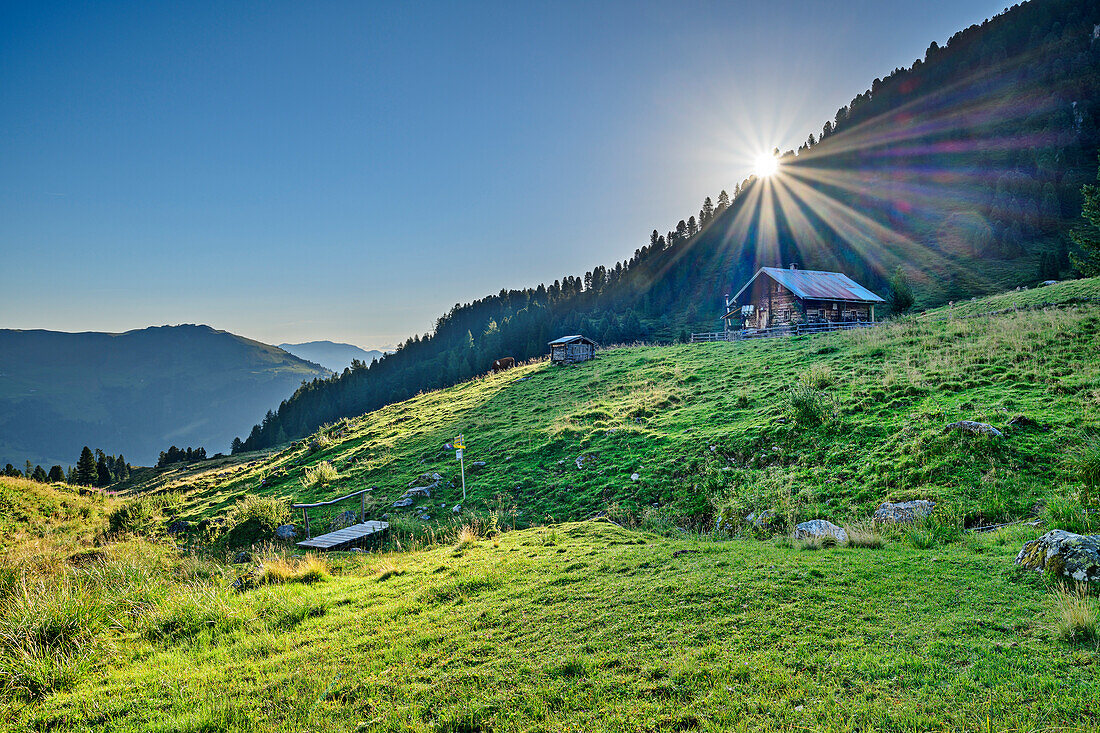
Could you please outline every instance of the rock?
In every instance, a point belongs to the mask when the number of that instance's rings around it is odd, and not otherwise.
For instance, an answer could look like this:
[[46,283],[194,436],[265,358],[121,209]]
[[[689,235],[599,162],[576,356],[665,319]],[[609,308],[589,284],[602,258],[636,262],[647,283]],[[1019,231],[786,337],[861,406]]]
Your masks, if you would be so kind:
[[875,511],[872,518],[874,523],[910,523],[916,519],[930,514],[936,502],[925,500],[913,500],[899,503],[883,502]]
[[1042,424],[1022,414],[1019,414],[1014,416],[1009,420],[1008,425],[1020,428],[1043,428]]
[[234,556],[233,563],[236,564],[243,564],[252,562],[253,558],[252,553],[245,551],[240,551]]
[[1060,281],[1054,280],[1047,280],[1040,283],[1040,286],[1049,286],[1057,284]]
[[413,506],[415,499],[411,497],[407,498],[402,498],[394,502],[392,505],[395,508],[403,508]]
[[386,513],[381,516],[381,520],[384,521],[388,520],[389,519],[389,515],[390,514]]
[[461,513],[462,508],[460,504],[456,504],[451,511],[455,514],[457,514]]
[[349,527],[358,523],[358,517],[355,512],[348,510],[337,515],[333,519],[330,526],[330,531],[333,531]]
[[453,444],[449,443],[444,443],[441,450],[450,451],[454,450]]
[[848,537],[844,529],[823,519],[814,519],[797,525],[793,534],[793,539],[833,537],[839,544],[847,544]]
[[471,468],[483,468],[488,464],[484,461],[475,461],[470,464]]
[[365,554],[366,552],[367,551],[362,548],[354,547],[349,550],[349,552],[359,554]]
[[1057,575],[1083,582],[1100,582],[1100,535],[1081,535],[1061,530],[1053,530],[1039,538],[1026,543],[1016,557],[1016,565],[1041,572],[1047,571]]
[[188,531],[191,526],[190,522],[183,520],[179,520],[171,523],[167,528],[167,534],[176,534]]
[[583,469],[583,465],[585,460],[585,456],[580,454],[575,460],[576,467],[579,469]]
[[640,474],[636,472],[632,474],[630,478],[632,482],[638,482],[640,479]]
[[998,438],[1003,437],[1003,433],[987,423],[976,422],[975,421],[964,420],[949,424],[945,428],[945,433],[953,430],[969,432],[975,434],[983,434]]
[[409,484],[411,486],[418,483],[425,484],[437,484],[443,480],[443,477],[438,473],[424,473],[419,476]]
[[431,487],[425,486],[421,487],[414,487],[409,489],[403,494],[402,499],[409,498],[430,498],[431,494],[430,491]]
[[758,513],[754,511],[745,517],[745,522],[757,528],[763,529],[767,527],[771,520],[775,518],[775,512],[771,510],[764,510]]
[[276,528],[275,533],[275,538],[284,541],[293,541],[297,535],[297,530],[295,524],[285,524]]

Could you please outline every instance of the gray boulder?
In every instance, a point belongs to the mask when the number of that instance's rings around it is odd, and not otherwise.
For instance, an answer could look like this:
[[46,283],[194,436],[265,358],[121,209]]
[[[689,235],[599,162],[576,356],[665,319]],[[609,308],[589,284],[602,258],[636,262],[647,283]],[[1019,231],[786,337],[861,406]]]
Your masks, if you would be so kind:
[[176,534],[186,532],[191,528],[191,523],[185,520],[178,520],[171,523],[167,528],[167,534]]
[[844,544],[848,543],[848,537],[844,529],[826,520],[820,519],[814,519],[797,525],[793,534],[793,539],[817,539],[831,537],[839,544]]
[[295,524],[285,524],[276,528],[275,533],[275,538],[282,541],[293,541],[297,535],[297,530]]
[[424,473],[419,476],[408,485],[418,484],[427,484],[432,485],[437,484],[443,480],[443,477],[438,473],[430,472],[432,473]]
[[945,428],[945,432],[956,431],[961,431],[976,434],[983,434],[998,438],[1003,437],[1003,433],[999,430],[988,424],[969,420],[964,420],[949,424]]
[[636,472],[632,474],[630,478],[632,482],[638,482],[641,478],[639,473]]
[[488,464],[484,461],[475,461],[470,464],[470,468],[483,468]]
[[1039,538],[1026,543],[1018,554],[1015,561],[1018,566],[1040,572],[1047,571],[1060,576],[1083,582],[1100,582],[1100,535],[1081,535],[1061,530],[1053,530]]
[[451,511],[455,514],[460,514],[462,509],[461,505],[460,504],[456,504]]
[[340,513],[333,519],[329,529],[333,531],[349,527],[358,523],[358,515],[354,512],[349,510]]
[[401,498],[430,498],[431,494],[430,487],[424,486],[422,487],[416,487],[408,489]]
[[875,523],[889,524],[894,523],[911,523],[916,519],[930,514],[936,502],[925,500],[913,500],[899,503],[883,502],[875,511],[872,518]]
[[400,498],[391,505],[395,508],[403,508],[413,506],[415,499],[411,497],[406,498]]

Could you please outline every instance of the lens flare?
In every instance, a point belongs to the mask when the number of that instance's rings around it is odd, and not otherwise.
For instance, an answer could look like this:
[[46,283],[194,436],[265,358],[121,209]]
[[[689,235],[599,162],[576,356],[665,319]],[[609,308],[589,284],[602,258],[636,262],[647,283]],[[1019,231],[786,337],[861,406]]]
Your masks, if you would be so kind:
[[779,168],[779,160],[774,154],[764,154],[757,157],[754,162],[753,171],[758,178],[766,178],[777,173]]

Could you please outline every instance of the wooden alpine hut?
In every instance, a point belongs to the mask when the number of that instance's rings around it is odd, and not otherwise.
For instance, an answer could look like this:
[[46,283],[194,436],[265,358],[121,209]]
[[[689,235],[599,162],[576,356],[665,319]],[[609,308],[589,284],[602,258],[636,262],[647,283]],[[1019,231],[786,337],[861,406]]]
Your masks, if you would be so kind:
[[551,362],[557,364],[569,364],[586,361],[594,358],[597,346],[596,342],[581,335],[573,335],[559,338],[549,342]]
[[800,270],[793,263],[789,269],[762,266],[732,299],[727,299],[726,313],[723,317],[726,334],[744,330],[757,330],[806,326],[808,331],[816,330],[815,325],[822,330],[868,325],[875,322],[875,305],[886,301],[844,274],[835,272]]

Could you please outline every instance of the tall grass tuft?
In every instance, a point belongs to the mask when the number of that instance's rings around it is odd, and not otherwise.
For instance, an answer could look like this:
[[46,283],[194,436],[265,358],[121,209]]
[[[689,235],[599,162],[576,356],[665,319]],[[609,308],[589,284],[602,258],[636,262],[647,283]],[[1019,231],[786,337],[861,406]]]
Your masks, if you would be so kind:
[[1086,508],[1093,508],[1100,504],[1100,439],[1093,437],[1086,437],[1083,444],[1069,460],[1071,467],[1081,482],[1079,497],[1082,506]]
[[865,520],[846,525],[844,529],[848,537],[848,547],[855,547],[873,549],[877,549],[882,547],[884,543],[883,539],[871,522]]
[[327,461],[322,461],[313,467],[306,468],[301,482],[303,487],[308,489],[313,488],[318,488],[335,481],[339,478],[338,471]]
[[39,700],[56,691],[71,688],[96,666],[106,645],[104,633],[116,624],[112,606],[99,594],[76,586],[68,580],[56,583],[39,580],[31,581],[24,578],[18,591],[0,599],[0,690],[6,695]]
[[1053,627],[1058,637],[1071,643],[1075,643],[1100,640],[1100,627],[1096,600],[1089,595],[1086,584],[1079,584],[1075,587],[1069,587],[1061,583],[1052,596],[1051,604],[1055,617]]
[[273,585],[297,583],[303,583],[307,584],[331,579],[332,573],[331,567],[326,560],[313,554],[307,554],[301,559],[291,559],[281,556],[276,556],[262,560],[257,570],[252,577],[251,585]]
[[835,404],[831,397],[825,393],[804,382],[800,382],[791,388],[787,397],[788,406],[794,420],[800,424],[807,425],[819,425],[831,419],[835,413]]

